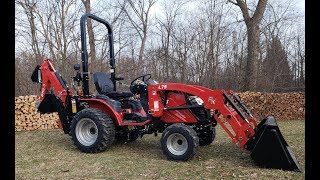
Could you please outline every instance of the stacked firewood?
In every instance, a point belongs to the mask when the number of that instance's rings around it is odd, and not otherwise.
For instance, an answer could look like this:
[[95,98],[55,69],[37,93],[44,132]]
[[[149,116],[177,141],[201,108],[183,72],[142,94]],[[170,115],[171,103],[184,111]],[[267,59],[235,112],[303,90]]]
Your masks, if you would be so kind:
[[29,96],[23,96],[15,97],[15,130],[17,131],[34,130],[51,129],[58,128],[58,118],[59,118],[57,113],[44,114],[40,114],[37,110],[36,108],[36,104],[38,101],[39,97],[35,95],[31,95]]
[[[286,93],[274,93],[252,92],[244,92],[240,93],[237,93],[241,99],[250,110],[254,117],[256,117],[258,121],[269,115],[273,115],[277,120],[304,120],[305,110],[305,97],[304,93],[300,92]],[[39,97],[35,95],[31,95],[29,96],[23,96],[15,97],[15,130],[19,131],[43,129],[51,129],[58,128],[58,113],[41,114],[37,111],[36,107]]]
[[240,97],[240,98],[246,105],[250,110],[253,116],[260,120],[265,117],[269,115],[273,115],[277,120],[304,120],[305,116],[305,94],[302,92],[278,93],[274,93],[252,92],[237,93]]

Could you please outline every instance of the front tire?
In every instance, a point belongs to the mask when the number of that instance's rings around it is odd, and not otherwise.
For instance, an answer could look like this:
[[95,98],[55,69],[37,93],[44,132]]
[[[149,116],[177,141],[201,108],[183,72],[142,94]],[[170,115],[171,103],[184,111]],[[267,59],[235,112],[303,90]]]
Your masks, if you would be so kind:
[[91,108],[87,108],[78,112],[74,117],[71,124],[71,131],[70,131],[72,139],[74,143],[80,151],[87,153],[95,153],[103,151],[107,149],[113,142],[115,138],[115,127],[111,118],[105,113],[99,109]]
[[194,129],[184,124],[174,124],[167,127],[162,134],[161,140],[160,141],[163,152],[169,160],[185,161],[191,158],[195,155],[197,147],[199,146],[199,139]]

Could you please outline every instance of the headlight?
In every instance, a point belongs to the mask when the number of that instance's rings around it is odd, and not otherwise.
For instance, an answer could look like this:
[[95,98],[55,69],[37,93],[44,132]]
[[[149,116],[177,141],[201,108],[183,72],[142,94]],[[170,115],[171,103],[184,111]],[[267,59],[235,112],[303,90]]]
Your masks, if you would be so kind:
[[198,105],[203,105],[203,103],[204,103],[202,99],[198,97],[195,98],[195,99]]

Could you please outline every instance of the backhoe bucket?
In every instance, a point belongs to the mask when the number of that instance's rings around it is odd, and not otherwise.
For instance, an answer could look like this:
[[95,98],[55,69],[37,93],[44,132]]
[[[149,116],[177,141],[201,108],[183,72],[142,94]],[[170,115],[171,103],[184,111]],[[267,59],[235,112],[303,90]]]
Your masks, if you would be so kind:
[[255,130],[255,136],[249,139],[244,148],[251,151],[251,157],[255,162],[259,166],[269,168],[273,168],[285,170],[301,172],[301,168],[299,165],[295,156],[283,137],[279,129],[275,119],[273,116],[268,116],[259,123]]
[[57,108],[55,95],[53,94],[45,94],[44,98],[37,107],[39,112],[45,114],[43,113],[48,113],[57,112]]

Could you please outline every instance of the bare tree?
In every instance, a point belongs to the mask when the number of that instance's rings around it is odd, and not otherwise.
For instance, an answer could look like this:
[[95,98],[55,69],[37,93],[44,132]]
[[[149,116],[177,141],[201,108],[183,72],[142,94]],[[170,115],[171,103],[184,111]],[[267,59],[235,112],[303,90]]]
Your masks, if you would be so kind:
[[246,73],[244,77],[244,89],[242,90],[253,90],[256,88],[257,70],[257,66],[259,58],[259,49],[260,34],[260,30],[259,26],[261,21],[267,4],[267,0],[259,0],[255,10],[252,16],[250,16],[249,9],[245,0],[236,0],[236,2],[232,0],[227,0],[230,2],[238,6],[241,10],[247,29],[248,43],[247,42],[248,50],[248,54],[246,68]]
[[296,79],[295,84],[298,90],[303,90],[305,86],[305,68],[304,70],[305,64],[305,52],[303,43],[301,39],[302,38],[298,36],[296,39],[297,44],[295,50],[296,61],[294,62],[296,66],[293,69],[294,73],[296,73],[295,77]]
[[[216,89],[253,90],[275,91],[277,86],[292,87],[291,90],[304,90],[305,58],[303,25],[303,14],[298,16],[293,6],[288,4],[295,4],[289,0],[279,2],[270,0],[266,6],[267,0],[254,1],[234,0],[227,0],[238,6],[231,6],[225,5],[226,0],[180,0],[173,2],[166,0],[158,1],[163,3],[156,4],[157,0],[141,0],[137,1],[119,0],[115,1],[65,0],[54,1],[46,0],[16,0],[16,67],[16,95],[35,94],[38,87],[30,82],[30,76],[35,66],[39,64],[42,56],[53,58],[56,68],[69,83],[74,72],[72,68],[73,64],[80,60],[80,45],[79,20],[83,12],[91,12],[108,21],[113,26],[116,61],[117,65],[117,74],[124,77],[127,84],[134,77],[146,72],[151,73],[156,81],[178,82],[190,84],[196,84]],[[88,34],[94,34],[89,42],[96,47],[87,46],[90,48],[91,72],[108,70],[108,41],[104,25],[92,21],[91,26],[87,23]],[[272,37],[278,37],[277,44],[281,44],[281,51],[271,52],[279,46],[274,45],[271,51],[270,47]],[[265,71],[275,69],[273,76],[266,76]],[[294,76],[284,81],[280,81],[285,74]],[[244,24],[236,18],[229,18],[234,16],[244,18]],[[161,11],[153,10],[157,6]],[[262,61],[268,58],[268,63]],[[189,3],[197,7],[188,6]],[[234,11],[239,7],[241,11]],[[280,60],[280,56],[287,60]],[[157,21],[152,21],[155,16]]]
[[284,49],[278,37],[273,37],[271,42],[268,46],[267,53],[266,57],[263,63],[264,67],[264,77],[265,77],[267,81],[265,84],[265,88],[270,90],[268,91],[271,92],[287,92],[291,90],[293,79],[292,71],[290,69],[287,54]]
[[[65,68],[72,64],[76,61],[76,56],[70,54],[78,49],[71,48],[71,44],[80,36],[74,37],[72,32],[76,29],[77,22],[78,22],[76,18],[78,11],[75,1],[68,1],[64,0],[53,3],[50,1],[39,1],[39,2],[28,0],[22,1],[18,1],[17,6],[17,10],[26,10],[26,7],[33,7],[28,11],[32,13],[33,18],[28,18],[30,21],[26,24],[22,24],[25,22],[18,23],[30,28],[30,29],[20,33],[22,37],[26,34],[30,34],[30,40],[26,38],[26,42],[32,42],[34,48],[31,48],[36,51],[36,56],[30,56],[27,52],[27,47],[19,56],[25,57],[24,62],[19,62],[19,58],[16,59],[16,63],[18,63],[16,72],[20,74],[19,70],[25,72],[24,77],[22,74],[20,81],[30,82],[29,81],[30,76],[35,66],[40,64],[43,56],[53,59],[56,66],[60,73],[70,77],[73,68]],[[22,16],[21,21],[24,20]],[[22,48],[24,47],[22,43]],[[21,46],[20,42],[19,46]]]
[[[92,22],[91,18],[87,18],[87,29],[89,38],[89,42],[90,50],[89,55],[91,62],[91,64],[95,66],[96,64],[96,55],[95,40],[94,33],[93,29]],[[83,4],[85,7],[85,12],[87,13],[91,13],[91,9],[90,0],[81,0]]]
[[77,11],[69,11],[72,9],[72,5],[74,5],[75,1],[69,1],[64,0],[54,3],[49,2],[51,1],[45,1],[46,5],[47,13],[43,13],[40,8],[37,12],[37,16],[40,22],[47,46],[49,47],[51,56],[58,64],[61,74],[69,74],[71,68],[65,68],[68,63],[69,65],[68,52],[69,47],[70,49],[70,44],[75,40],[70,32],[77,29],[76,19],[72,18],[74,15],[73,13],[77,14]]
[[[297,11],[297,7],[295,6],[295,2],[291,0],[281,1],[272,1],[270,0],[267,5],[266,11],[264,16],[261,22],[261,31],[263,36],[261,36],[260,49],[260,53],[261,59],[265,59],[269,48],[270,44],[273,44],[274,38],[277,37],[281,41],[281,45],[286,53],[287,59],[293,75],[296,80],[299,75],[300,71],[300,59],[298,53],[304,48],[298,44],[300,43],[297,39],[301,40],[304,32],[303,29],[303,15]],[[269,91],[274,91],[272,87],[274,83],[270,82],[269,83],[265,82],[266,74],[262,71],[266,68],[264,64],[260,68],[260,73],[258,78],[259,82],[257,89],[261,91],[261,90],[272,89]],[[287,91],[290,85],[292,90],[297,89],[301,89],[302,85],[296,82],[296,84],[288,79],[288,83],[291,83],[288,87],[283,89],[283,91]],[[277,57],[280,53],[276,56],[271,58],[280,59]],[[275,71],[279,68],[277,65]],[[279,66],[280,62],[277,62]]]
[[208,39],[208,50],[206,58],[209,65],[208,70],[208,74],[209,78],[207,79],[208,85],[210,88],[214,88],[216,84],[217,76],[217,72],[219,60],[219,56],[221,45],[221,41],[223,38],[223,30],[221,21],[222,17],[222,13],[221,11],[223,7],[222,7],[218,5],[216,0],[210,0],[206,2],[206,7],[203,13],[205,14],[207,19],[208,25],[208,31],[207,35]]
[[35,58],[39,63],[41,60],[42,52],[40,51],[38,39],[37,30],[35,19],[35,13],[37,1],[35,0],[19,0],[15,2],[22,7],[25,14],[26,14],[28,22],[30,27],[31,37],[31,45],[34,56],[35,54]]
[[142,68],[143,62],[143,55],[144,53],[148,30],[150,12],[151,7],[155,4],[157,0],[143,0],[136,2],[135,2],[131,0],[127,0],[122,6],[127,17],[133,27],[138,34],[141,40],[141,42],[138,59],[138,66],[136,66]]
[[158,19],[159,27],[161,34],[162,49],[164,50],[164,60],[165,66],[164,65],[165,76],[167,80],[169,77],[169,59],[170,61],[169,51],[170,41],[177,16],[179,16],[183,7],[189,1],[181,0],[172,2],[172,1],[165,0],[164,2],[163,0],[163,5],[164,19]]

